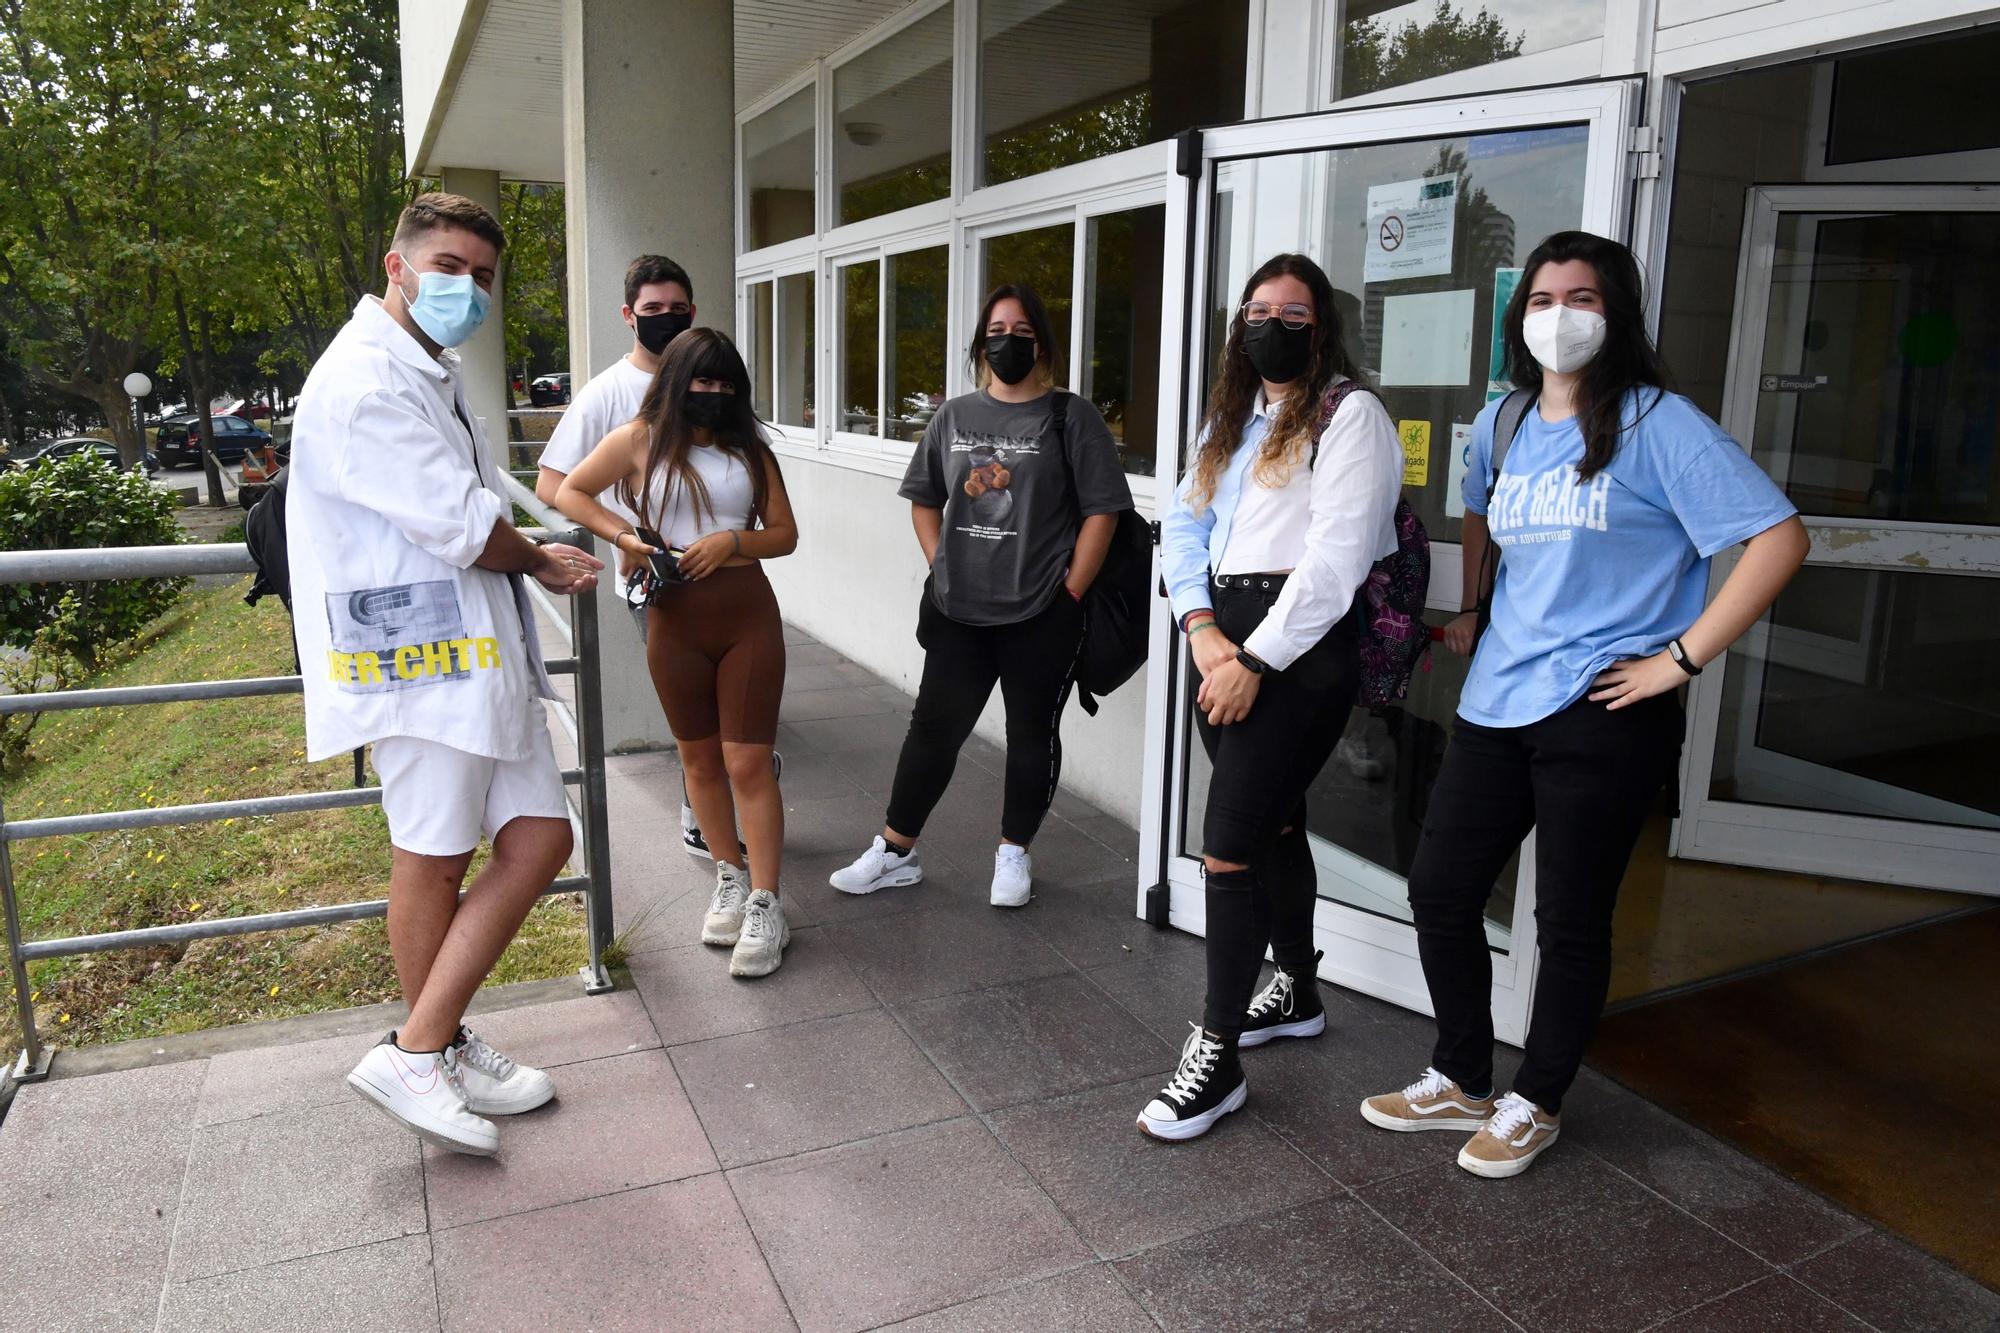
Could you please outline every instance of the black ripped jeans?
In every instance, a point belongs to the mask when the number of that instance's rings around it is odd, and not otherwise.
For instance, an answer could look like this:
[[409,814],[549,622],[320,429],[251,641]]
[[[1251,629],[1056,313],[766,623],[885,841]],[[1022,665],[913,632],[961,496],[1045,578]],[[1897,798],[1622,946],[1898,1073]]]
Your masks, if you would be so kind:
[[[1247,866],[1243,871],[1208,872],[1205,883],[1207,986],[1203,1026],[1230,1043],[1241,1034],[1267,944],[1278,966],[1308,985],[1317,971],[1312,933],[1318,882],[1307,835],[1305,793],[1341,738],[1359,686],[1359,619],[1352,611],[1285,671],[1266,670],[1248,716],[1226,727],[1212,726],[1196,704],[1198,731],[1213,765],[1204,820],[1203,853],[1215,860]],[[1261,623],[1280,590],[1217,589],[1210,587],[1220,630],[1238,645]]]

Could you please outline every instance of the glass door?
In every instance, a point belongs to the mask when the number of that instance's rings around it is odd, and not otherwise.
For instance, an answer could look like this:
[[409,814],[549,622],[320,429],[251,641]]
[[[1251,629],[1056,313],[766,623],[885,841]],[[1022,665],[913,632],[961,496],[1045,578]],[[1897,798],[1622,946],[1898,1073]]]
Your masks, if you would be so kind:
[[[1180,421],[1179,455],[1162,448],[1163,485],[1186,467],[1229,318],[1249,273],[1274,253],[1303,251],[1328,271],[1355,357],[1375,382],[1405,443],[1405,492],[1428,528],[1432,544],[1431,622],[1439,627],[1460,607],[1460,483],[1471,421],[1490,399],[1506,391],[1493,332],[1525,255],[1550,232],[1577,228],[1623,237],[1630,194],[1629,141],[1638,103],[1636,83],[1618,81],[1308,116],[1203,131],[1198,164],[1190,151],[1181,163],[1190,180],[1185,219],[1170,218],[1169,245],[1184,241],[1186,268],[1168,292],[1169,310],[1185,308],[1185,340],[1165,352],[1176,395],[1162,419]],[[1349,746],[1329,763],[1308,795],[1309,823],[1321,883],[1317,927],[1324,979],[1429,1012],[1404,885],[1431,785],[1452,726],[1466,664],[1437,645],[1402,707],[1351,719]],[[1199,854],[1209,767],[1191,720],[1195,673],[1160,600],[1158,629],[1171,654],[1156,654],[1150,682],[1146,833],[1158,835],[1171,924],[1200,933],[1205,921]],[[1533,966],[1532,842],[1496,887],[1486,925],[1494,957],[1496,1030],[1505,1041],[1523,1038]]]
[[1808,563],[1759,626],[1697,682],[1676,855],[1987,894],[2000,893],[2000,517],[2000,191],[1989,187],[1809,187],[1753,190],[1745,230],[1723,422],[1799,506],[1813,538]]

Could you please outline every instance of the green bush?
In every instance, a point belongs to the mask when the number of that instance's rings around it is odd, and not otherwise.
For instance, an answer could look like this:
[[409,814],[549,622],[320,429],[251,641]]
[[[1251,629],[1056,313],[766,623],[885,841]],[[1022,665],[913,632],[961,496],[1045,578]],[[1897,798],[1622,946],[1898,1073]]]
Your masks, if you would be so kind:
[[[91,454],[83,453],[0,474],[0,551],[180,544],[188,539],[176,519],[174,498],[152,486],[139,471],[117,469]],[[69,654],[93,666],[109,648],[131,637],[174,602],[190,583],[185,577],[70,584],[0,584],[0,642],[27,649],[42,635],[45,649]],[[63,606],[65,593],[73,593],[73,606]]]

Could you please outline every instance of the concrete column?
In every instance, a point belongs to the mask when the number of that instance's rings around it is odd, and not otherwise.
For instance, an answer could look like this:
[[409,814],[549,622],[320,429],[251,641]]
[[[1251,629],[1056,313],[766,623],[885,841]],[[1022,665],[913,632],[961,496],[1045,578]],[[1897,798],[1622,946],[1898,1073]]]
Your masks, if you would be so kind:
[[[506,458],[508,393],[503,300],[502,291],[506,256],[502,257],[502,277],[496,278],[488,315],[478,332],[458,349],[466,399],[473,414],[479,418],[498,458]],[[462,195],[486,207],[497,219],[501,217],[500,178],[497,171],[450,167],[441,169],[441,188],[447,192]]]
[[[664,253],[685,266],[693,283],[699,323],[734,333],[734,126],[733,0],[563,0],[564,170],[569,267],[571,369],[577,387],[630,350],[632,334],[622,320],[623,274],[631,259],[642,253]],[[642,643],[612,579],[599,589],[607,747],[616,750],[672,743],[646,668]]]

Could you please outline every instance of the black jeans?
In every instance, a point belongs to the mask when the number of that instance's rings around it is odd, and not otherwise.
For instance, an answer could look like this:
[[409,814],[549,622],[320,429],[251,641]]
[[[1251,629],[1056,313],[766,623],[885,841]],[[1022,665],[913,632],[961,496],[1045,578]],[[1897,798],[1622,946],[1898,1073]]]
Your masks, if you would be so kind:
[[1054,797],[1061,766],[1060,718],[1071,689],[1084,631],[1084,609],[1064,590],[1046,608],[1026,621],[1001,625],[969,625],[950,619],[934,606],[927,584],[920,609],[917,638],[927,652],[920,687],[893,780],[886,819],[888,827],[907,837],[918,837],[951,778],[960,751],[998,679],[1005,703],[1007,746],[1001,837],[1025,847],[1032,841]]
[[1492,1080],[1491,966],[1483,914],[1498,875],[1532,827],[1536,832],[1535,916],[1540,955],[1525,1056],[1513,1090],[1553,1114],[1574,1080],[1608,991],[1613,910],[1622,878],[1654,799],[1675,771],[1683,735],[1683,709],[1671,692],[1614,712],[1586,698],[1530,726],[1500,729],[1458,720],[1433,791],[1408,885],[1421,959],[1439,1028],[1432,1065],[1464,1087],[1482,1091]]
[[[1307,983],[1317,970],[1312,931],[1318,881],[1307,838],[1305,794],[1341,737],[1359,685],[1359,620],[1352,612],[1286,670],[1265,672],[1249,715],[1235,724],[1215,728],[1197,706],[1197,727],[1212,766],[1204,823],[1203,852],[1215,860],[1247,866],[1241,871],[1209,872],[1205,878],[1207,987],[1203,1023],[1209,1031],[1229,1041],[1240,1035],[1267,944],[1278,966]],[[1263,619],[1279,590],[1210,589],[1221,631],[1239,645]]]

